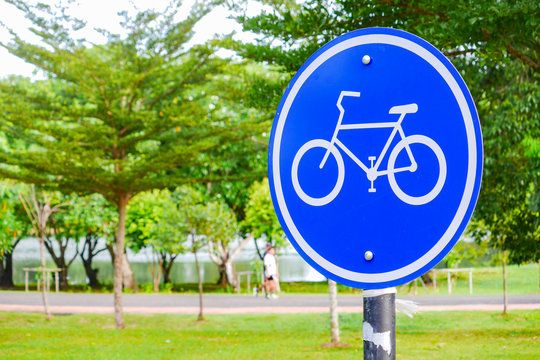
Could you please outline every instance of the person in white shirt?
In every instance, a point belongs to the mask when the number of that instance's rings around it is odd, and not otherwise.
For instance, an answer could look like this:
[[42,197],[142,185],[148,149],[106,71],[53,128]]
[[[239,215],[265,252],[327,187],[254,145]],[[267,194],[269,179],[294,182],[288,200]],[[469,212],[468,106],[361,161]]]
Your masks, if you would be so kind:
[[277,295],[275,293],[277,286],[277,279],[279,276],[275,254],[275,249],[271,245],[267,247],[266,255],[265,253],[263,260],[265,272],[265,280],[266,297],[273,299],[277,298]]

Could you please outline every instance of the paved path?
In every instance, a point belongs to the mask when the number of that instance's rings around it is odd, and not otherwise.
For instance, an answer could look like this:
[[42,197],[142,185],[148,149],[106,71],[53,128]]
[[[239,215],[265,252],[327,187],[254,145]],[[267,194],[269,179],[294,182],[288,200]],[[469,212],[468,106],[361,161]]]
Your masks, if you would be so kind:
[[[285,295],[275,300],[268,300],[262,297],[231,295],[204,295],[205,314],[245,314],[268,313],[323,313],[328,311],[329,303],[328,295]],[[198,295],[128,294],[123,295],[124,312],[129,313],[198,314]],[[472,296],[398,296],[398,298],[418,302],[421,311],[484,310],[502,311],[503,296],[492,296],[474,295]],[[90,294],[50,293],[48,297],[51,311],[58,314],[90,313],[113,313],[113,294]],[[43,312],[41,293],[33,292],[0,292],[0,311],[25,312]],[[540,309],[540,294],[510,295],[509,300],[509,309]],[[361,312],[362,296],[344,295],[338,297],[339,311],[344,312]]]

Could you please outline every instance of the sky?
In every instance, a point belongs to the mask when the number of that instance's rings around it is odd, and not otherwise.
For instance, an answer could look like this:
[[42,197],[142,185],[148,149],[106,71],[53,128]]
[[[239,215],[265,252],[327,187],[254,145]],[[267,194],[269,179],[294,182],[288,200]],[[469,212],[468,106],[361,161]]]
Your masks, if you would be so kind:
[[[72,15],[87,21],[87,30],[83,30],[81,35],[95,43],[103,43],[104,39],[91,29],[96,28],[103,28],[119,34],[121,30],[119,23],[121,18],[117,15],[119,11],[133,9],[132,3],[140,9],[152,8],[156,10],[163,10],[170,0],[78,0],[72,9]],[[230,14],[226,8],[222,6],[215,9],[198,23],[194,29],[196,34],[192,40],[193,44],[201,43],[213,37],[215,33],[226,34],[232,32],[241,33],[241,26],[233,20],[228,18]],[[0,0],[0,22],[13,29],[26,40],[30,41],[36,37],[27,30],[30,24],[19,11],[12,6]],[[5,49],[0,47],[0,78],[10,74],[22,75],[34,78],[44,78],[39,74],[33,74],[35,67],[8,53]],[[260,6],[250,1],[248,7],[249,13],[253,14],[260,10]],[[0,42],[8,41],[10,37],[5,29],[0,28]],[[185,10],[181,13],[187,14],[194,0],[188,0],[184,2]],[[244,40],[250,36],[242,34]]]

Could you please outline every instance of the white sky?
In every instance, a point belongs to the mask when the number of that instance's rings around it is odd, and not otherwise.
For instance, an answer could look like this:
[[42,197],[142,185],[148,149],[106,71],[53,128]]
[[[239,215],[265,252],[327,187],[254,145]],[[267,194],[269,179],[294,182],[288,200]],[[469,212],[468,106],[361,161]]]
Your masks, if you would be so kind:
[[[104,43],[104,38],[90,29],[97,28],[104,28],[115,33],[121,32],[120,19],[117,14],[119,11],[133,9],[131,2],[141,10],[151,8],[158,10],[164,9],[170,0],[80,0],[72,7],[72,15],[87,21],[87,27],[82,30],[82,36],[95,43]],[[224,6],[215,9],[198,23],[194,29],[196,33],[191,43],[202,43],[217,34],[227,34],[233,31],[239,34],[242,32],[241,26],[233,20],[226,18],[230,15]],[[33,75],[35,67],[12,55],[0,46],[0,77],[12,74],[28,76],[34,78],[43,78],[39,74]],[[0,0],[0,21],[15,31],[26,40],[31,40],[34,36],[27,30],[29,23],[20,12],[13,7]],[[260,6],[255,3],[249,3],[249,15],[255,14],[260,11]],[[9,35],[5,29],[0,28],[0,41],[4,42],[9,40]],[[182,15],[187,16],[194,0],[188,0],[183,3],[186,10]],[[241,34],[241,39],[249,39],[248,34]]]

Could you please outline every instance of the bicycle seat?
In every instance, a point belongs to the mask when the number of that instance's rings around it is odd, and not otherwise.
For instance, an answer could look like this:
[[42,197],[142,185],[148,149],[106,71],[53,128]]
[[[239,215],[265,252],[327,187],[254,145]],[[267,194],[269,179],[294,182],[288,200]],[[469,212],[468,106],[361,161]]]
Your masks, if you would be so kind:
[[417,103],[413,103],[411,104],[396,106],[392,107],[389,111],[389,114],[399,114],[416,113],[418,109]]

